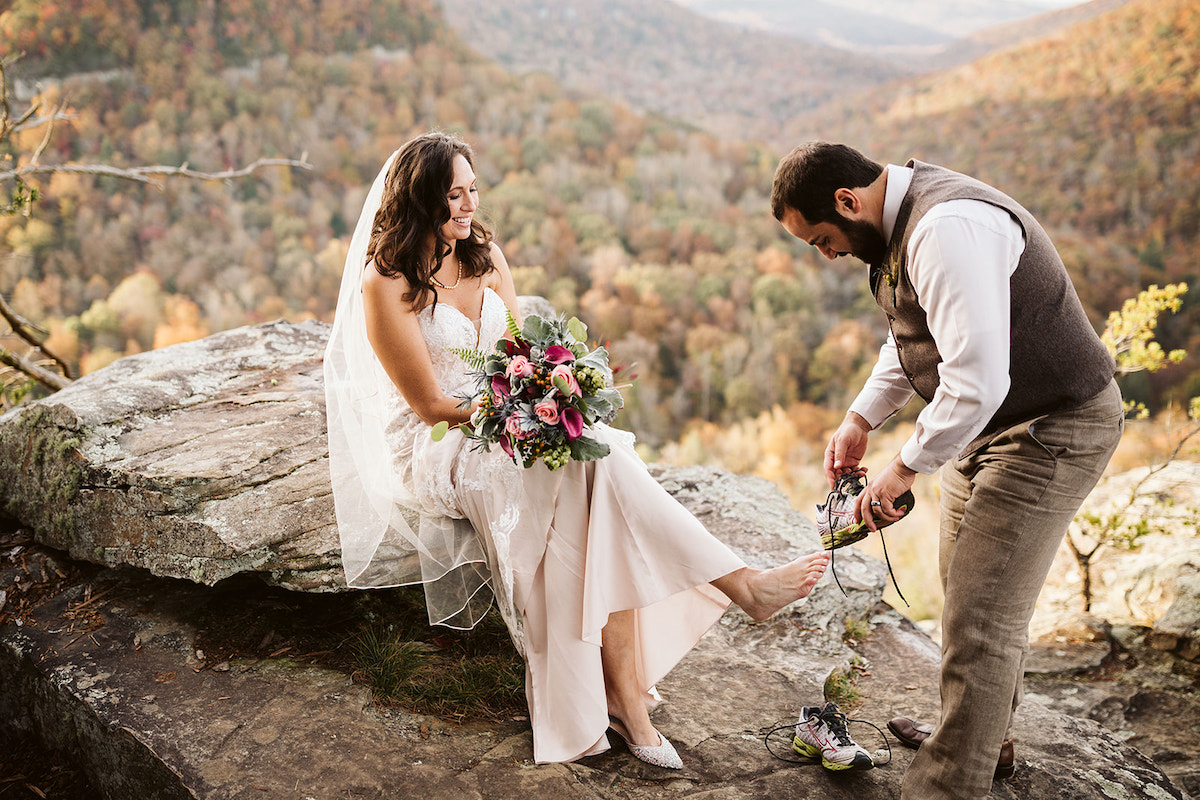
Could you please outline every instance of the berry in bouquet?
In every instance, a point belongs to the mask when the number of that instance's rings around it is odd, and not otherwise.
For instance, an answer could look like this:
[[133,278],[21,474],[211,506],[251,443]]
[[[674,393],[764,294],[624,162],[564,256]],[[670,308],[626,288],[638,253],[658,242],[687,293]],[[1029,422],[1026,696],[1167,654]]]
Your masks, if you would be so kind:
[[[540,459],[553,471],[572,461],[596,460],[609,454],[609,445],[588,435],[593,424],[610,422],[624,403],[619,391],[615,386],[605,347],[587,348],[587,327],[579,320],[528,315],[520,329],[509,312],[507,336],[500,339],[491,352],[454,350],[477,374],[477,391],[465,403],[481,400],[468,425],[458,426],[485,450],[496,444],[517,463],[527,468]],[[440,440],[450,426],[443,421],[434,426],[433,437]]]

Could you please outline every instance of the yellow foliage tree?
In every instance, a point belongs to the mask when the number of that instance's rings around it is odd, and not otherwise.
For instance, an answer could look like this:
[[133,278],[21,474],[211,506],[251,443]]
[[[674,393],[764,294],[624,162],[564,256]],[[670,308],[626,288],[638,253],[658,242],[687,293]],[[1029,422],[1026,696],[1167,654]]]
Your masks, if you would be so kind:
[[208,335],[209,331],[202,321],[202,314],[197,304],[185,297],[178,295],[171,295],[166,298],[164,305],[164,322],[158,326],[154,334],[153,347],[156,349],[170,345],[199,339]]
[[[1200,432],[1200,396],[1190,400],[1185,426],[1168,432],[1169,448],[1159,462],[1154,464],[1103,512],[1084,511],[1077,515],[1066,535],[1065,541],[1075,560],[1082,579],[1081,590],[1084,611],[1090,613],[1093,595],[1091,568],[1097,554],[1105,547],[1121,550],[1136,550],[1145,536],[1154,533],[1171,533],[1181,528],[1200,529],[1200,509],[1186,509],[1165,515],[1171,502],[1152,490],[1153,479],[1184,453],[1187,446]],[[1111,313],[1102,338],[1117,362],[1118,375],[1146,371],[1153,372],[1184,359],[1184,350],[1165,351],[1154,338],[1159,316],[1164,312],[1177,313],[1188,288],[1185,283],[1160,286],[1153,285],[1126,301],[1120,310]],[[1143,404],[1126,402],[1126,411],[1140,417],[1148,416]]]
[[[1121,375],[1144,371],[1155,372],[1171,364],[1181,362],[1187,354],[1181,348],[1166,352],[1154,338],[1159,316],[1164,312],[1175,313],[1181,308],[1183,295],[1189,290],[1186,283],[1159,286],[1153,284],[1133,298],[1126,299],[1120,310],[1111,312],[1101,338],[1117,362],[1117,373]],[[1143,404],[1126,402],[1127,411],[1135,411],[1140,418],[1148,414]]]
[[149,346],[155,337],[157,329],[162,322],[165,301],[160,281],[154,274],[144,271],[140,271],[123,279],[109,295],[108,304],[121,320],[121,330],[124,336],[135,339],[142,348]]

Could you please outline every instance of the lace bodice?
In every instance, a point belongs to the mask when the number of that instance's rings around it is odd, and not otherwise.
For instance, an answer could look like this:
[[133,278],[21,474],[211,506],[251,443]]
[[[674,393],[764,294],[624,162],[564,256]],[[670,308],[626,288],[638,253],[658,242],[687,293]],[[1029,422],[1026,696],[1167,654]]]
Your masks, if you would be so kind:
[[[385,433],[392,451],[394,471],[406,496],[413,496],[424,514],[462,519],[463,514],[456,501],[455,485],[483,483],[484,476],[458,458],[459,449],[469,446],[462,434],[452,428],[441,442],[432,441],[430,428],[411,408],[391,383],[391,391],[386,403],[388,420]],[[467,365],[453,349],[490,350],[505,331],[507,306],[493,289],[484,288],[479,329],[458,309],[446,303],[431,304],[418,312],[419,324],[427,346],[439,387],[451,398],[465,398],[474,394],[478,386]],[[506,458],[498,447],[494,453],[485,454],[485,459]]]
[[448,395],[459,396],[473,392],[475,387],[462,359],[449,348],[490,350],[504,333],[506,324],[504,301],[491,288],[484,288],[479,331],[476,332],[475,324],[456,308],[444,302],[427,306],[418,313],[421,329],[427,345],[439,385]]
[[[473,394],[476,388],[467,366],[452,349],[474,350],[479,349],[489,350],[504,333],[506,326],[506,307],[502,299],[491,288],[484,288],[479,331],[476,332],[475,324],[456,308],[446,303],[431,304],[418,311],[419,324],[429,352],[438,386],[450,397],[464,397]],[[396,443],[395,436],[402,431],[411,434],[424,425],[389,379],[386,384],[391,388],[387,400],[389,422],[388,429],[389,437]],[[400,456],[409,457],[411,450],[403,447]]]

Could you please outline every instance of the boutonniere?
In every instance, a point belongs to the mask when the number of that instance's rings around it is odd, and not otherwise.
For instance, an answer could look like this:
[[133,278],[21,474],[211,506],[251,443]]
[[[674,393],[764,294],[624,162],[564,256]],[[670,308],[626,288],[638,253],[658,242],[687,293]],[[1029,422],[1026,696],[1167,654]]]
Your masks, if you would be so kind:
[[899,265],[899,258],[893,255],[889,255],[884,262],[872,265],[870,269],[870,285],[872,293],[878,295],[878,288],[880,279],[891,289],[892,305],[895,306],[896,296],[896,287],[898,279]]
[[899,263],[897,259],[893,258],[889,258],[885,264],[883,270],[883,280],[890,286],[894,288],[896,285]]

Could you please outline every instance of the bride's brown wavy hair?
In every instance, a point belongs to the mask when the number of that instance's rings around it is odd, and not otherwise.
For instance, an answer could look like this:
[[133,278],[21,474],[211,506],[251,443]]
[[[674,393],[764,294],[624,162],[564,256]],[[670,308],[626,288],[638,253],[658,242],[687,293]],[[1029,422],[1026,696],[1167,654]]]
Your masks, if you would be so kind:
[[[451,217],[447,196],[453,180],[453,159],[461,154],[473,168],[473,154],[469,145],[454,136],[436,132],[419,136],[405,143],[398,152],[388,173],[381,203],[374,218],[366,256],[380,274],[393,278],[403,276],[410,287],[403,297],[416,309],[424,306],[429,295],[437,302],[437,289],[430,280],[453,249],[440,230]],[[490,252],[492,233],[477,220],[472,219],[472,236],[458,241],[454,248],[466,277],[482,276],[494,269]],[[430,233],[434,238],[434,253],[427,252]]]

